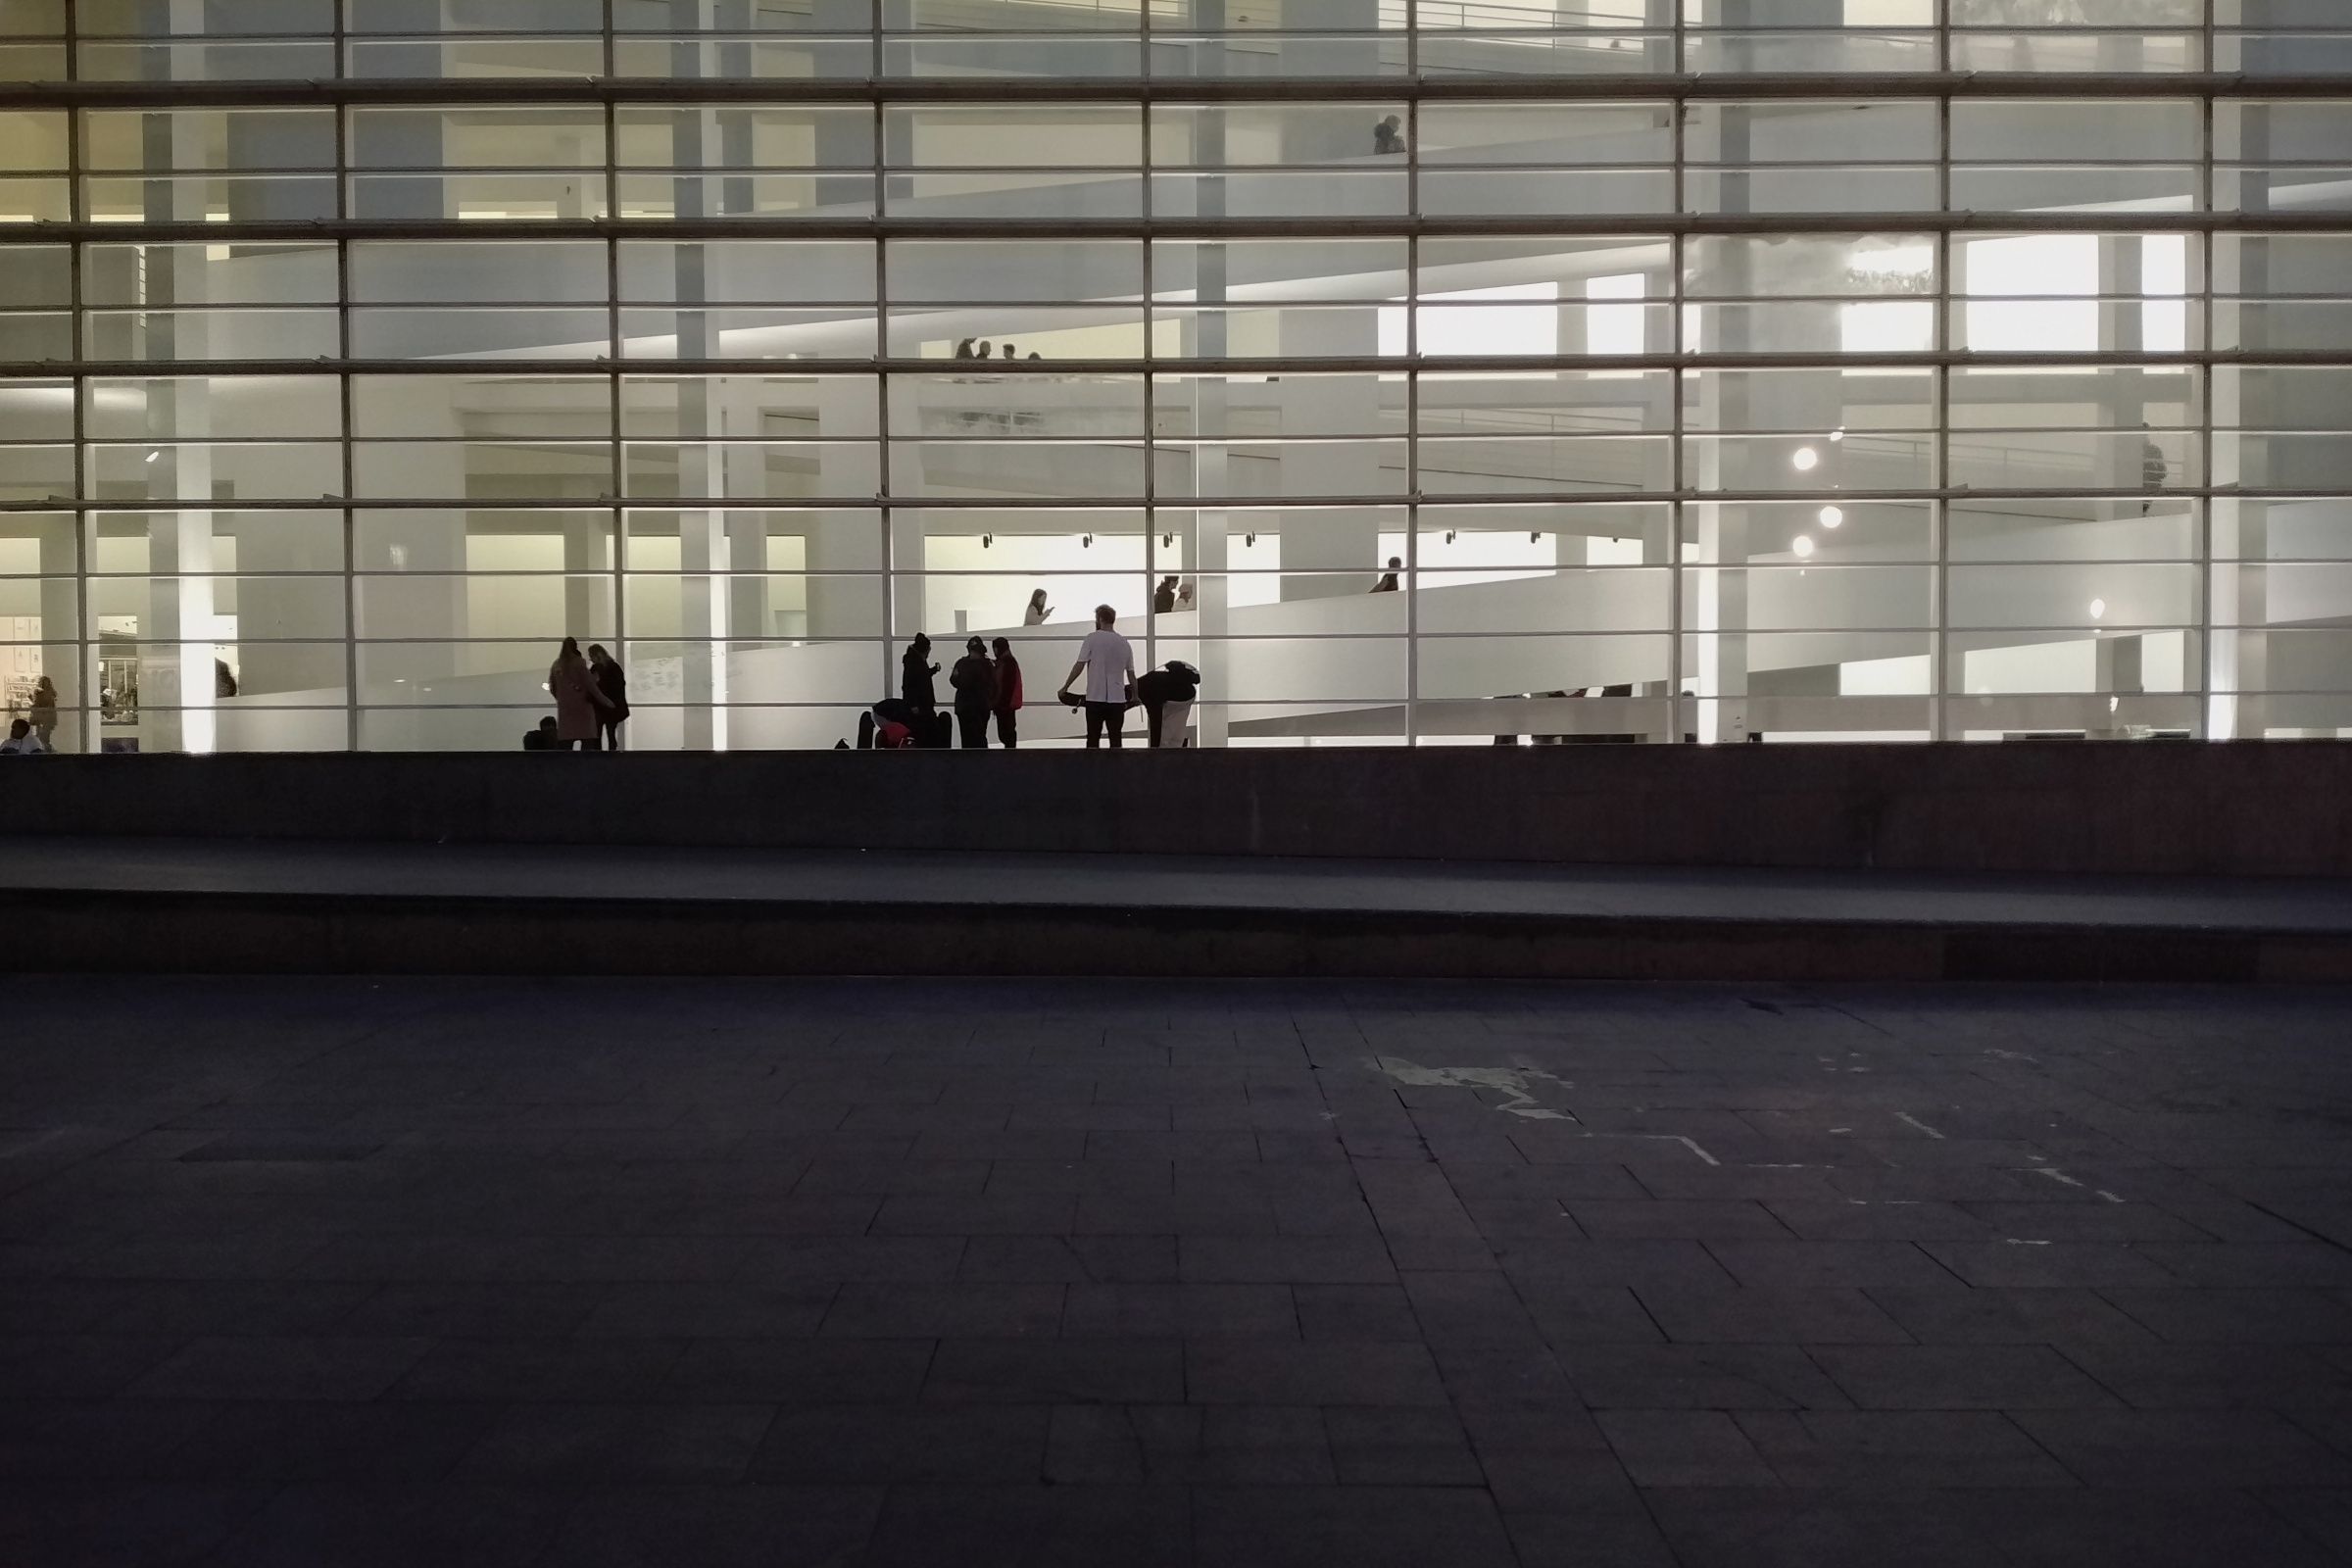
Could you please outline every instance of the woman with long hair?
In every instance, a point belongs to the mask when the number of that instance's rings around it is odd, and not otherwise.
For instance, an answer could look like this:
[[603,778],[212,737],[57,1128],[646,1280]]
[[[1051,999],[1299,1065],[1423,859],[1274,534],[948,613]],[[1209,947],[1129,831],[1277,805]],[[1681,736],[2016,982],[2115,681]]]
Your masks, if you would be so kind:
[[1024,612],[1023,625],[1034,626],[1046,622],[1053,612],[1053,608],[1048,604],[1047,592],[1043,587],[1035,590]]
[[557,706],[557,750],[601,751],[600,714],[612,706],[599,688],[574,637],[564,636],[548,675],[548,689]]

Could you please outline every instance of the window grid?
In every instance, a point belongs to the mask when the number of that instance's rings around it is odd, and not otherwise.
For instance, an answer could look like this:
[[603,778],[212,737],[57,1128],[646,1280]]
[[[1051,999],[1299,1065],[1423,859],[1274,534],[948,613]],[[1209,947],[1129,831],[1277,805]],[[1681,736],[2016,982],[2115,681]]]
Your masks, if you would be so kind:
[[[2220,691],[2213,648],[2217,630],[2237,629],[2238,615],[2217,616],[2213,589],[2217,571],[2265,570],[2278,557],[2245,558],[2219,548],[2213,507],[2304,497],[2331,500],[2352,478],[2318,484],[2223,485],[2216,467],[2218,435],[2226,435],[2232,450],[2245,442],[2219,412],[2221,376],[2278,366],[2338,366],[2352,356],[2328,347],[2280,351],[2268,347],[2218,346],[2217,302],[2226,298],[2215,267],[2217,236],[2270,232],[2335,233],[2345,226],[2340,216],[2216,212],[2216,114],[2238,103],[2244,84],[2183,92],[2182,85],[2158,74],[2131,82],[2132,96],[2196,105],[2201,153],[2193,172],[2193,211],[2127,214],[2079,222],[2030,211],[1994,214],[1995,222],[1952,210],[1952,91],[1930,95],[1936,122],[1938,215],[1693,212],[1687,136],[1690,107],[1723,100],[1702,94],[1703,82],[1682,81],[1665,101],[1671,112],[1671,170],[1676,195],[1672,212],[1518,220],[1508,214],[1441,222],[1421,215],[1423,105],[1438,100],[1418,86],[1423,25],[1414,7],[1400,29],[1408,81],[1379,83],[1387,94],[1403,99],[1408,150],[1403,156],[1406,211],[1393,219],[1290,224],[1224,216],[1163,220],[1155,215],[1150,109],[1130,93],[1113,100],[1133,109],[1140,133],[1135,219],[1112,221],[1029,220],[1000,223],[893,219],[888,182],[917,167],[891,162],[887,119],[892,103],[927,101],[899,82],[872,97],[871,176],[877,218],[808,229],[786,219],[760,232],[786,236],[817,231],[874,239],[873,355],[785,360],[704,358],[657,361],[628,357],[619,246],[690,231],[718,241],[747,233],[743,226],[707,221],[614,220],[597,216],[457,225],[488,238],[589,239],[601,247],[602,298],[583,305],[604,317],[602,353],[581,360],[387,360],[359,357],[353,333],[354,313],[398,303],[354,298],[351,264],[353,245],[405,242],[413,235],[441,236],[443,225],[355,217],[349,205],[355,178],[350,139],[352,110],[336,113],[335,220],[325,235],[337,274],[336,334],[341,364],[321,369],[310,361],[233,360],[84,361],[73,380],[71,497],[7,502],[9,512],[68,512],[78,521],[91,513],[132,510],[212,510],[217,496],[153,497],[136,509],[132,499],[93,493],[92,458],[126,443],[92,435],[88,421],[92,382],[111,376],[221,377],[257,370],[332,374],[340,421],[337,444],[342,492],[324,505],[294,496],[239,497],[235,512],[328,511],[339,515],[342,531],[344,711],[349,745],[361,745],[365,713],[385,705],[364,703],[360,667],[365,647],[405,642],[505,642],[503,635],[464,639],[363,636],[360,588],[377,574],[361,565],[355,519],[363,512],[463,507],[519,512],[593,509],[604,514],[611,633],[627,645],[629,585],[644,574],[627,569],[625,514],[632,509],[704,500],[708,511],[742,508],[763,498],[746,495],[662,497],[639,494],[628,463],[632,446],[709,442],[682,430],[675,442],[633,435],[625,394],[631,380],[663,375],[715,376],[844,373],[871,381],[874,433],[850,442],[870,449],[875,485],[870,496],[765,497],[768,510],[833,505],[869,508],[877,533],[882,634],[875,639],[886,681],[896,668],[893,639],[910,629],[897,624],[902,579],[955,577],[923,561],[901,561],[900,512],[935,514],[1028,504],[1016,498],[933,495],[899,487],[893,458],[901,445],[938,441],[931,435],[893,436],[894,384],[922,381],[954,368],[954,361],[894,353],[888,243],[927,235],[962,237],[980,231],[1126,236],[1141,240],[1138,349],[1131,355],[1060,361],[1042,370],[997,368],[1000,379],[1048,380],[1076,373],[1140,375],[1147,396],[1143,420],[1133,440],[1143,457],[1138,493],[1046,496],[1053,508],[1134,511],[1140,520],[1144,588],[1159,580],[1161,515],[1277,506],[1283,498],[1298,502],[1296,512],[1337,508],[1402,510],[1406,582],[1419,590],[1424,572],[1444,574],[1423,561],[1424,509],[1540,501],[1546,496],[1510,490],[1432,496],[1423,494],[1425,455],[1438,449],[1423,423],[1424,388],[1443,373],[1552,369],[1590,375],[1663,369],[1674,372],[1665,446],[1669,481],[1611,492],[1611,500],[1663,504],[1668,518],[1663,623],[1656,630],[1668,643],[1666,692],[1685,688],[1685,591],[1699,573],[1755,575],[1825,568],[1692,561],[1687,519],[1708,507],[1854,498],[1850,490],[1692,483],[1692,447],[1728,445],[1716,429],[1690,429],[1689,371],[1785,365],[1790,368],[1926,370],[1936,388],[1932,426],[1919,434],[1931,456],[1931,484],[1869,486],[1870,498],[1925,501],[1932,554],[1924,564],[1931,588],[1927,730],[1939,737],[1963,727],[1949,712],[1959,692],[1943,667],[1955,643],[1988,628],[1978,622],[1955,628],[1951,618],[1951,505],[1989,498],[2116,501],[2139,498],[2130,487],[2031,486],[1980,489],[1954,483],[1956,458],[1974,430],[1956,430],[1950,382],[1955,369],[2049,368],[2075,361],[2114,367],[2186,368],[2197,382],[2194,405],[2179,426],[2160,425],[2160,434],[2185,433],[2196,456],[2196,472],[2165,487],[2166,498],[2185,502],[2195,534],[2194,612],[2186,620],[2109,623],[2190,631],[2195,653],[2184,664],[2195,684],[2185,691],[2200,718],[2216,711],[2215,699],[2246,696],[2234,682]],[[605,436],[608,488],[604,497],[566,500],[529,495],[487,500],[472,496],[363,497],[356,462],[365,445],[382,444],[354,418],[353,375],[380,373],[452,378],[509,371],[599,377],[609,414]],[[1155,303],[1153,238],[1189,233],[1234,237],[1366,234],[1400,237],[1405,248],[1401,355],[1170,356],[1159,349],[1156,329],[1163,320],[1181,323],[1184,312]],[[1814,348],[1786,353],[1712,352],[1692,345],[1687,299],[1688,249],[1692,236],[1746,233],[1850,233],[1897,230],[1928,230],[1936,256],[1935,289],[1923,298],[1932,323],[1930,343],[1916,351],[1845,353]],[[1642,313],[1662,302],[1666,309],[1665,345],[1644,343],[1642,353],[1472,356],[1429,351],[1424,330],[1434,312],[1475,308],[1429,303],[1421,287],[1422,246],[1431,235],[1515,233],[1576,234],[1647,233],[1663,237],[1670,257],[1660,295],[1640,295]],[[1319,372],[1376,374],[1401,387],[1403,490],[1282,497],[1235,494],[1222,501],[1196,494],[1162,494],[1160,458],[1203,443],[1234,448],[1248,437],[1167,436],[1158,429],[1156,376],[1311,376]],[[2150,299],[2178,300],[2189,322],[2187,339],[2179,352],[2102,348],[2070,355],[2012,349],[1984,353],[1954,342],[1961,312],[1971,300],[1955,286],[1954,249],[1978,232],[2054,234],[2097,229],[2136,236],[2180,234],[2197,263],[2197,275],[2180,295],[2100,291],[2096,300],[2146,310]],[[113,244],[182,231],[177,217],[151,224],[97,224],[86,207],[82,121],[77,115],[66,139],[66,176],[74,221],[5,235],[7,243],[83,240],[68,246],[72,343],[86,354],[85,322],[92,314],[84,281],[85,249],[101,234]],[[1531,628],[1476,633],[1422,626],[1423,592],[1406,593],[1401,738],[1417,740],[1422,703],[1420,646],[1480,636],[1520,638],[1632,635],[1613,632]],[[86,667],[104,646],[90,584],[112,577],[91,560],[91,530],[75,527],[76,645]],[[619,201],[618,107],[627,97],[614,92],[600,101],[602,204]],[[1717,43],[1745,48],[1725,29],[1694,25],[1679,11],[1666,32],[1684,69],[1691,69],[1692,49]],[[1853,295],[1775,292],[1750,295],[1758,311],[1797,304],[1850,305]],[[1928,34],[1936,64],[1951,68],[1957,29],[1940,7]],[[1147,596],[1141,614],[1149,658],[1193,639],[1165,636]],[[1732,698],[1675,698],[1666,739],[1692,728],[1689,712]],[[612,74],[620,29],[608,2],[599,42],[607,75]],[[882,75],[887,40],[931,38],[921,29],[891,33],[870,31],[875,74]],[[275,229],[234,221],[202,225],[207,235],[276,234]],[[1235,635],[1229,642],[1345,640],[1357,633],[1286,633],[1279,639]],[[2171,557],[2123,555],[2098,558],[2106,566],[2172,564]],[[55,363],[42,361],[0,367],[8,377],[58,373]],[[2209,12],[2202,17],[2203,63],[2215,62],[2219,29]],[[1824,630],[1910,633],[1921,627],[1841,624]],[[1553,83],[1545,78],[1511,83],[1525,97],[1541,99]],[[352,48],[339,11],[332,41],[338,61]],[[1838,160],[1776,161],[1778,169],[1838,168]],[[2032,26],[2004,32],[2062,35],[2091,30]],[[1310,705],[1317,699],[1250,699],[1250,706]],[[1837,33],[1837,28],[1780,27],[1773,34]],[[508,96],[537,102],[532,86],[517,84]],[[214,451],[237,446],[235,439],[199,440]],[[258,646],[302,638],[239,637]],[[1174,102],[1166,88],[1185,82],[1155,88],[1151,102]],[[1280,309],[1280,300],[1250,300],[1250,309]],[[1345,309],[1387,310],[1387,305],[1364,300]],[[956,309],[991,308],[982,297],[961,302]],[[67,57],[79,58],[79,40],[67,36]],[[468,567],[469,577],[490,579],[502,573]],[[1164,30],[1146,10],[1143,31]],[[438,167],[421,172],[434,180],[453,176]],[[2031,168],[2034,161],[2004,160],[2002,168]],[[1578,570],[1640,571],[1632,566],[1584,567]],[[84,682],[84,716],[96,708]],[[748,444],[748,438],[726,437],[720,448]],[[1871,83],[1873,98],[1888,96],[1880,83]],[[2084,424],[2081,433],[2120,427]],[[2269,686],[2267,696],[2299,694]],[[2307,695],[2341,696],[2333,687]]]

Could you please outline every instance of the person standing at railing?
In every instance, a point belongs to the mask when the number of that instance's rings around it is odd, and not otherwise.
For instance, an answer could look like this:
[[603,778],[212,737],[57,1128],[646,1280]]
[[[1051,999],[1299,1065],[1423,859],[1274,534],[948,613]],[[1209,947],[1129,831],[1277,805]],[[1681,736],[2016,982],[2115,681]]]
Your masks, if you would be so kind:
[[[2163,450],[2150,433],[2150,426],[2143,420],[2140,427],[2143,432],[2141,448],[2142,466],[2142,488],[2151,491],[2163,489],[2170,476],[2170,464]],[[2152,498],[2142,500],[2141,514],[2148,515],[2152,507]]]
[[1376,123],[1373,129],[1373,150],[1376,155],[1403,155],[1407,150],[1407,144],[1400,127],[1401,123],[1398,116],[1392,114]]
[[1399,592],[1399,581],[1398,574],[1401,568],[1401,559],[1396,557],[1390,557],[1387,564],[1388,569],[1376,582],[1370,592],[1374,594]]

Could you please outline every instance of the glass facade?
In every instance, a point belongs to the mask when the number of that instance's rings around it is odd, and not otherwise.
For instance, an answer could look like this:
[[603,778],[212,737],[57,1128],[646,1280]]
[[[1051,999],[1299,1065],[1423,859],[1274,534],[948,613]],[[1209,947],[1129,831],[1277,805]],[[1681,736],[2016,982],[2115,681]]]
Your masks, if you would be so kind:
[[0,0],[0,685],[65,750],[510,749],[541,712],[556,640],[606,643],[630,670],[635,749],[830,747],[896,682],[906,640],[1008,636],[1027,666],[1026,744],[1070,744],[1076,722],[1048,702],[1099,602],[1114,606],[1143,662],[1198,664],[1204,746],[2352,735],[2352,10],[2337,0]]

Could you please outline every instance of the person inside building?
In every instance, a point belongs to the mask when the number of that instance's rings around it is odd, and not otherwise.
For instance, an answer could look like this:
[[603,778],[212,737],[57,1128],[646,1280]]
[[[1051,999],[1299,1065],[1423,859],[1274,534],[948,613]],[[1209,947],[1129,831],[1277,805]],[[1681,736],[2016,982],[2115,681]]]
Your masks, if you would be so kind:
[[575,638],[566,635],[562,642],[558,658],[550,667],[547,686],[557,705],[559,750],[601,750],[600,714],[611,707],[594,680]]
[[59,697],[51,678],[44,674],[37,679],[26,714],[34,733],[45,749],[54,750],[54,732],[58,717]]
[[564,749],[558,739],[558,721],[553,714],[544,716],[535,727],[525,732],[522,739],[522,749],[527,752],[557,752]]
[[1024,612],[1023,622],[1024,626],[1034,626],[1046,622],[1053,614],[1053,607],[1048,603],[1047,592],[1043,587],[1035,590]]
[[954,713],[962,749],[987,749],[987,727],[996,703],[996,676],[983,639],[975,635],[968,638],[964,657],[958,660],[951,672]]
[[926,634],[917,633],[903,656],[900,698],[926,719],[937,708],[933,679],[939,672],[939,665],[930,662],[931,643]]
[[[2140,426],[2143,433],[2141,449],[2143,490],[2160,490],[2166,483],[2170,474],[2170,464],[2162,448],[2154,439],[2147,424],[2144,420]],[[2152,499],[2142,499],[2142,515],[2148,515],[2152,507]]]
[[953,357],[958,360],[969,360],[974,358],[974,339],[968,337],[956,342]]
[[1149,748],[1155,749],[1184,747],[1190,715],[1200,682],[1200,672],[1186,662],[1170,660],[1163,668],[1147,672],[1135,682],[1135,692],[1147,714]]
[[1023,705],[1022,672],[1007,639],[999,636],[993,642],[995,685],[994,712],[999,742],[1004,749],[1015,749],[1017,745],[1017,713]]
[[1398,573],[1401,567],[1401,560],[1397,557],[1390,557],[1387,564],[1388,569],[1385,574],[1378,579],[1370,592],[1375,593],[1387,593],[1398,591]]
[[1175,611],[1178,597],[1179,577],[1175,574],[1169,574],[1160,583],[1154,593],[1153,607],[1156,613],[1170,613]]
[[592,644],[588,650],[592,678],[609,705],[599,713],[599,724],[605,750],[618,752],[618,727],[630,716],[631,710],[627,700],[625,671],[602,645]]
[[47,755],[49,750],[33,732],[29,720],[19,718],[11,721],[8,740],[0,743],[0,756],[28,756]]
[[217,699],[235,698],[239,692],[239,684],[232,670],[222,659],[215,658],[216,686],[215,695]]
[[1001,359],[1007,361],[1015,360],[1019,357],[1014,344],[1007,341],[1002,348]]
[[1401,155],[1407,151],[1406,140],[1402,133],[1400,118],[1393,113],[1375,124],[1374,131],[1374,151],[1376,155]]
[[1076,701],[1071,689],[1083,677],[1086,683],[1083,699],[1088,749],[1100,749],[1106,733],[1110,749],[1122,749],[1125,710],[1135,701],[1135,674],[1132,649],[1127,639],[1114,630],[1115,611],[1107,604],[1096,607],[1095,629],[1084,639],[1078,656],[1057,693],[1066,704]]

